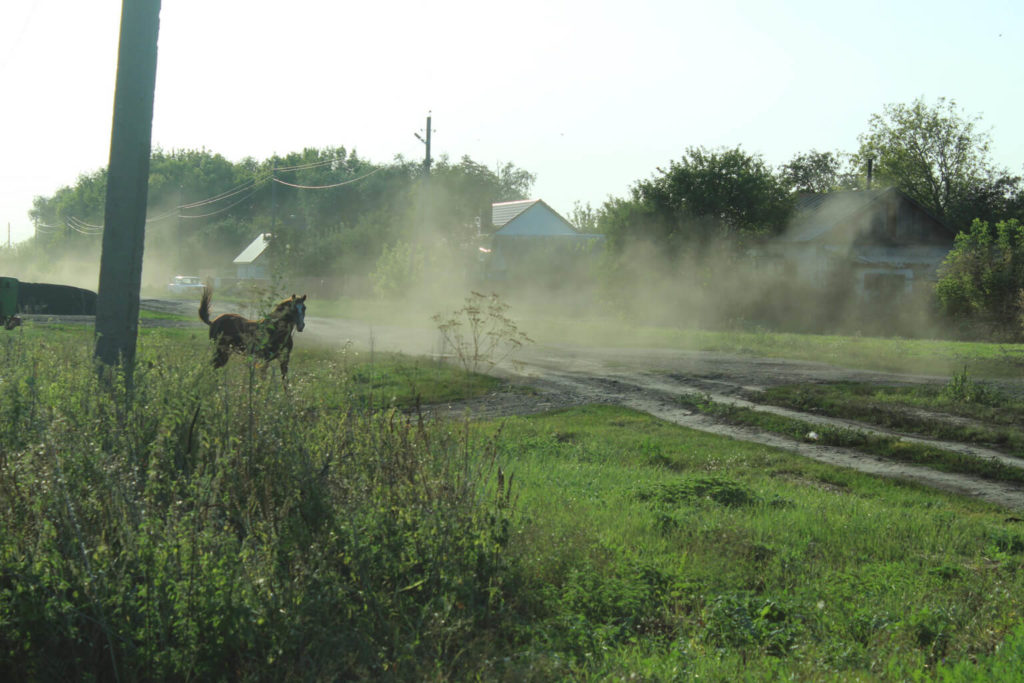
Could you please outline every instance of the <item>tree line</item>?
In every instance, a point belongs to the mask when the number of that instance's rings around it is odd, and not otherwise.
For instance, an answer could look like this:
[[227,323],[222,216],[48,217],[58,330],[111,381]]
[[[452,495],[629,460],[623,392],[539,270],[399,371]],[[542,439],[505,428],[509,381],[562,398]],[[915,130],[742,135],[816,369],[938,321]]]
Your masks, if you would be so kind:
[[[258,233],[271,233],[275,264],[287,274],[326,275],[336,270],[367,275],[388,244],[436,234],[457,245],[477,234],[480,217],[492,202],[527,198],[536,176],[508,162],[492,169],[465,156],[457,161],[442,157],[434,163],[428,178],[419,163],[398,157],[389,163],[374,163],[343,147],[312,148],[263,160],[246,158],[236,163],[208,150],[155,150],[151,158],[147,224],[147,253],[161,253],[188,272],[222,270]],[[50,196],[37,197],[29,214],[38,232],[21,251],[49,254],[73,253],[95,243],[102,230],[107,169],[81,175],[73,186],[63,187]]]
[[746,152],[740,147],[716,149],[690,147],[681,158],[633,185],[626,197],[609,199],[593,216],[594,225],[619,246],[635,240],[650,240],[674,252],[684,247],[698,248],[717,238],[743,243],[780,233],[788,223],[798,194],[867,189],[869,161],[872,173],[870,183],[874,188],[897,187],[956,232],[968,231],[974,219],[994,223],[1024,216],[1024,181],[1018,176],[992,162],[990,132],[981,128],[981,118],[969,116],[952,100],[940,99],[933,106],[920,99],[908,104],[890,104],[869,119],[867,131],[859,136],[859,148],[854,152],[812,150],[799,153],[775,170],[759,155]]
[[[646,245],[672,263],[726,247],[735,255],[785,230],[800,194],[897,187],[960,235],[937,288],[940,306],[951,315],[979,320],[1006,329],[1018,327],[1024,304],[1024,271],[1015,236],[1024,220],[1024,180],[993,161],[991,136],[978,116],[967,114],[955,101],[941,98],[930,104],[921,98],[905,104],[889,104],[870,118],[855,152],[804,150],[776,168],[739,146],[728,148],[691,147],[646,178],[637,180],[622,197],[609,197],[599,208],[577,203],[567,217],[580,231],[604,233],[612,257],[602,265],[606,272],[624,269],[615,259],[638,245]],[[187,270],[218,271],[259,233],[271,233],[274,261],[284,274],[371,276],[379,263],[387,264],[392,284],[399,269],[418,260],[413,244],[425,241],[451,251],[475,252],[475,240],[492,203],[528,198],[536,176],[510,162],[492,169],[465,156],[457,161],[442,157],[427,176],[420,162],[397,157],[388,163],[372,162],[343,147],[324,147],[258,160],[249,157],[236,163],[208,150],[153,151],[150,170],[147,251],[161,253]],[[102,230],[106,172],[103,168],[46,197],[37,197],[30,213],[38,232],[23,253],[78,252]]]

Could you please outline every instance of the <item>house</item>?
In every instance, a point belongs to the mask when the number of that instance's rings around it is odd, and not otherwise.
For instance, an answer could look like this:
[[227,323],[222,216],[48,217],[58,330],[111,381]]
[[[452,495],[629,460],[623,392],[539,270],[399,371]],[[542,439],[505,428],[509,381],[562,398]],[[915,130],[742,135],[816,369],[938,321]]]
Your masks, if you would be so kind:
[[261,233],[233,260],[236,270],[236,277],[240,279],[267,279],[269,274],[267,251],[271,240],[271,233]]
[[536,274],[537,267],[546,270],[557,263],[565,264],[567,260],[580,261],[573,256],[591,252],[595,245],[603,243],[604,235],[580,233],[564,218],[541,199],[532,199],[491,204],[490,239],[491,248],[488,261],[485,265],[485,278],[492,280],[529,278]]
[[853,277],[852,288],[863,300],[892,299],[933,283],[937,278],[937,270],[952,247],[955,233],[915,200],[895,188],[877,190],[846,191],[823,194],[805,194],[798,197],[795,216],[786,232],[760,250],[759,260],[788,279],[823,287],[838,273],[848,272]]

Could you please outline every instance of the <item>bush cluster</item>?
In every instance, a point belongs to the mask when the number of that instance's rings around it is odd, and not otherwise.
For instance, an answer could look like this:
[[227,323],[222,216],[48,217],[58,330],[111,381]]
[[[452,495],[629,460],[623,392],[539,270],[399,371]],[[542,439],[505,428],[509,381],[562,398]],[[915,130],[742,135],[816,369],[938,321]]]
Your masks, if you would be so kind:
[[13,334],[0,345],[0,680],[324,679],[458,677],[497,630],[515,574],[504,553],[509,521],[508,497],[493,495],[494,447],[468,432],[391,411],[344,410],[318,402],[316,392],[299,380],[286,394],[279,382],[239,366],[227,373],[208,369],[205,354],[157,344],[141,353],[132,395],[99,384],[85,340],[34,346]]

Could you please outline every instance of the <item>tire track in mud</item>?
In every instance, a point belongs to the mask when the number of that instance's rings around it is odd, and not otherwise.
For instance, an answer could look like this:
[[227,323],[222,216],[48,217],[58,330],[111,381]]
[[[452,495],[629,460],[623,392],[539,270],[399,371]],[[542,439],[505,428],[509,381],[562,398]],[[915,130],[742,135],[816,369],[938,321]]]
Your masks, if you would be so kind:
[[852,469],[869,474],[908,481],[960,495],[976,498],[1012,509],[1024,509],[1024,488],[1014,484],[994,481],[971,475],[947,472],[887,459],[853,449],[799,441],[778,434],[740,425],[729,424],[686,408],[677,401],[681,394],[705,393],[714,401],[768,412],[822,426],[831,425],[896,437],[978,457],[995,459],[1013,467],[1024,468],[1024,461],[980,446],[903,435],[859,422],[753,403],[731,395],[749,387],[715,380],[726,392],[708,392],[706,380],[687,382],[678,378],[646,373],[606,371],[600,375],[540,368],[529,366],[526,377],[510,378],[514,383],[522,382],[539,392],[535,397],[512,391],[438,408],[438,412],[452,416],[467,415],[478,419],[530,414],[589,404],[621,405],[687,428],[781,449],[825,464]]

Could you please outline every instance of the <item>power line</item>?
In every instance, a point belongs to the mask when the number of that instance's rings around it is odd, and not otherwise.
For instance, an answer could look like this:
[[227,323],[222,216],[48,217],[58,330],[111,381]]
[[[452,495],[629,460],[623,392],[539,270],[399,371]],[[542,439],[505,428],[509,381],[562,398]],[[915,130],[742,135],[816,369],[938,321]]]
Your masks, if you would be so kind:
[[[145,219],[147,224],[159,222],[174,217],[185,219],[197,219],[210,217],[227,211],[252,198],[258,188],[270,180],[276,183],[298,189],[318,190],[335,188],[355,183],[371,176],[383,169],[379,167],[359,177],[332,184],[314,186],[289,183],[273,176],[273,172],[302,170],[324,166],[345,159],[337,158],[276,169],[270,173],[247,181],[235,187],[205,199],[176,206],[173,210],[157,216]],[[82,235],[93,236],[102,234],[105,226],[92,224],[73,216],[63,218],[64,226],[39,224],[35,226],[37,232],[48,234],[58,233],[65,227]],[[217,210],[199,215],[187,215],[180,212],[184,209],[192,209],[226,200],[246,192],[243,197]]]
[[147,224],[159,222],[173,217],[177,217],[180,213],[179,207],[175,207],[174,209],[164,214],[159,215],[154,217],[146,218],[146,222]]
[[65,224],[67,228],[81,234],[89,236],[98,236],[102,234],[102,229],[98,230],[90,230],[82,229],[78,227],[70,220],[65,220]]
[[88,228],[102,230],[104,226],[91,224],[84,221],[73,216],[65,217],[65,221],[71,221],[79,227],[84,229]]
[[222,213],[234,207],[251,198],[255,193],[255,187],[250,193],[233,203],[227,206],[212,212],[200,215],[189,215],[179,214],[179,217],[183,219],[191,219],[204,218]]
[[273,178],[274,182],[287,186],[299,189],[328,189],[342,186],[357,182],[373,175],[382,169],[378,168],[360,177],[333,184],[317,186],[301,185],[286,182],[277,178]]
[[275,171],[289,171],[307,169],[327,165],[339,161],[344,161],[344,157],[335,157],[335,158],[313,162],[307,164],[284,167],[275,167]]
[[229,198],[247,190],[247,189],[254,188],[263,183],[270,178],[270,173],[263,176],[249,180],[242,184],[212,197],[194,202],[180,205],[176,208],[183,209],[189,209],[213,203]]

